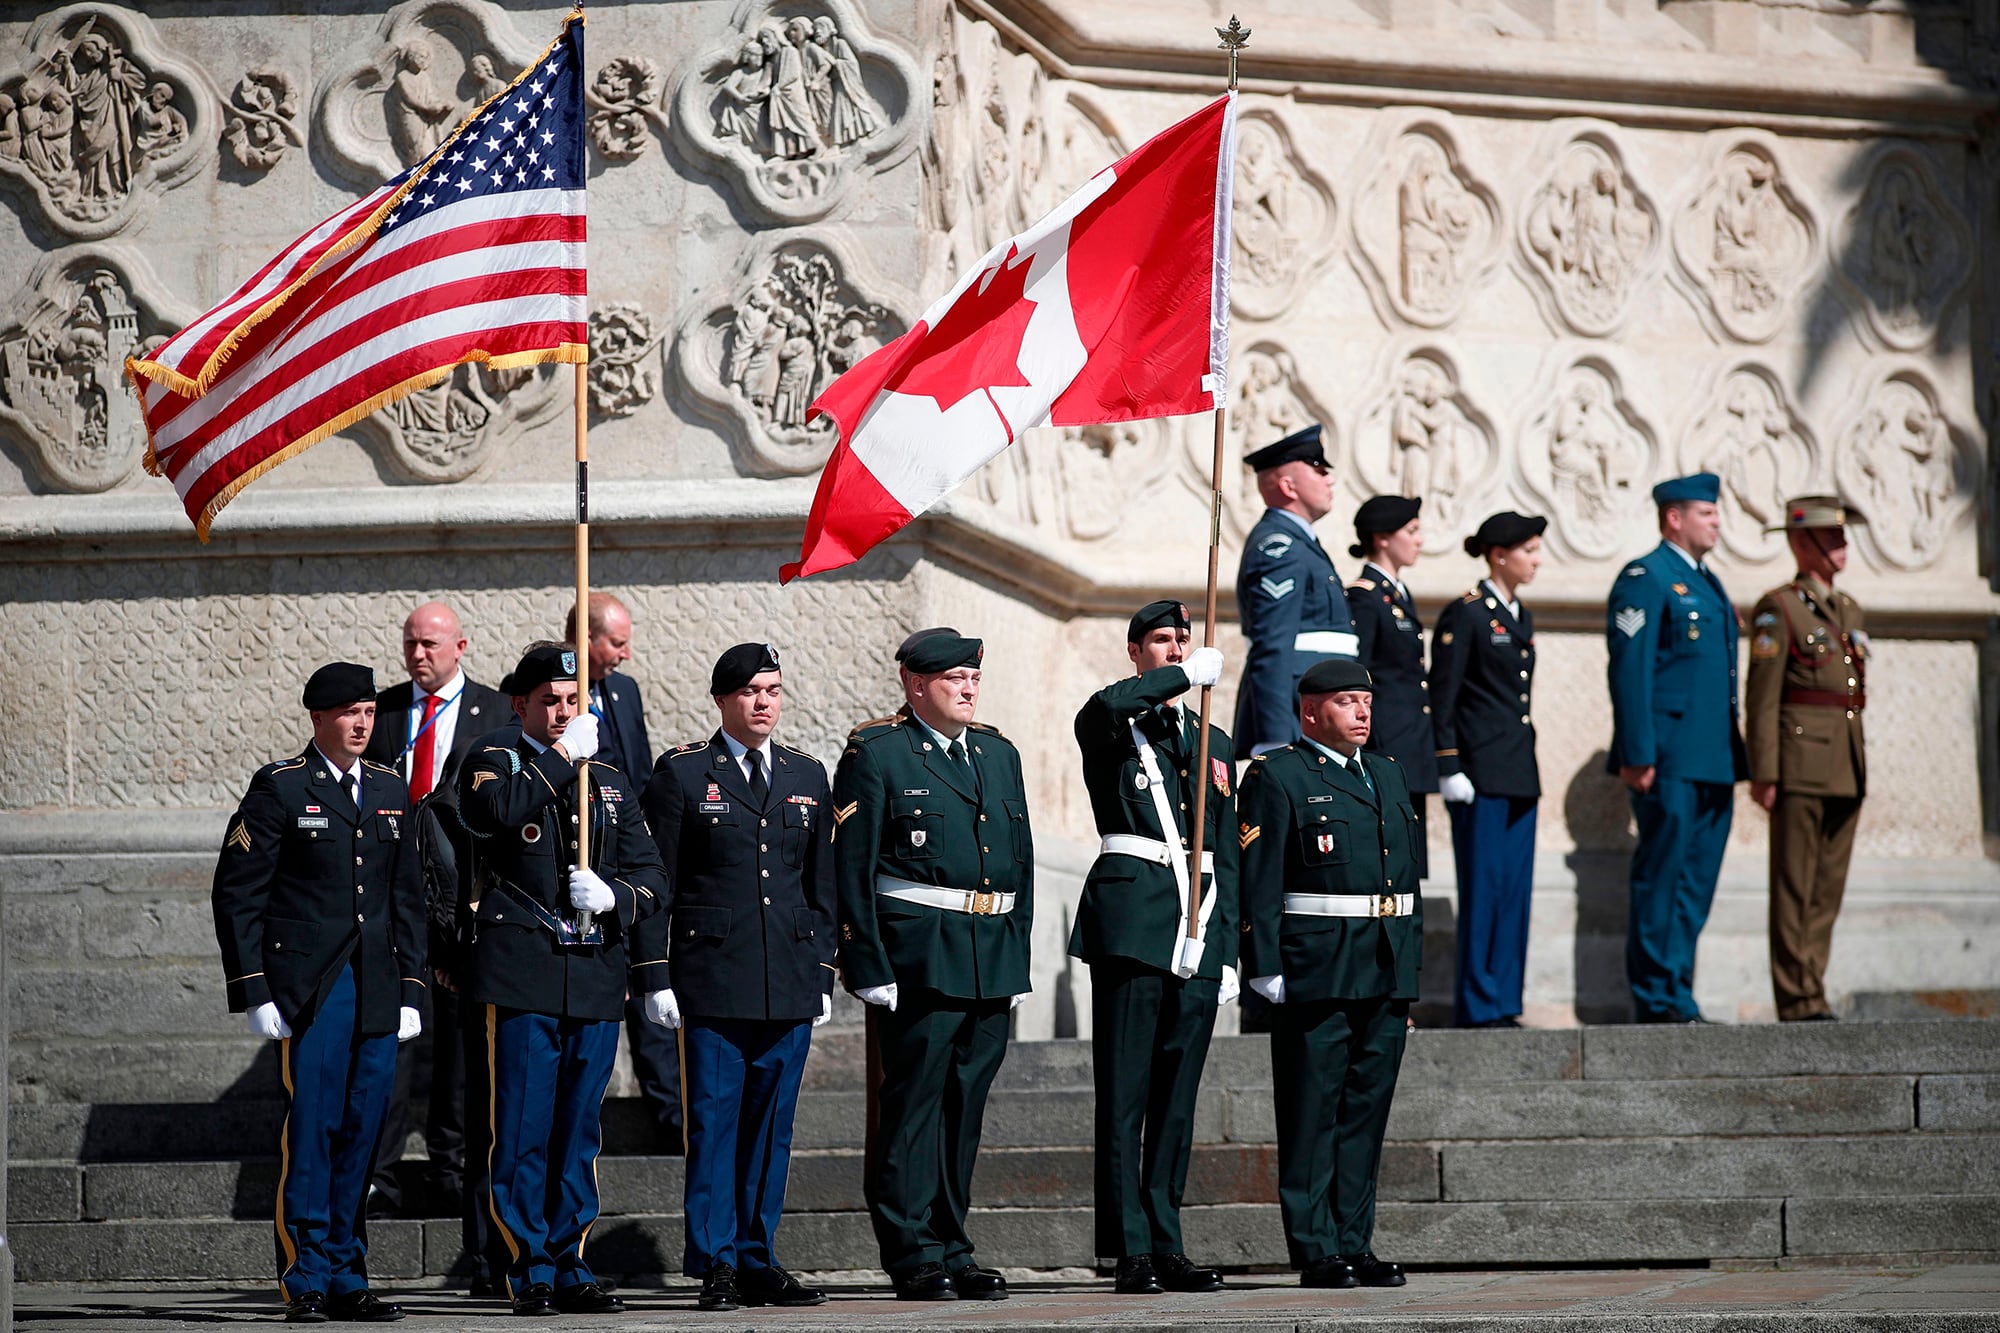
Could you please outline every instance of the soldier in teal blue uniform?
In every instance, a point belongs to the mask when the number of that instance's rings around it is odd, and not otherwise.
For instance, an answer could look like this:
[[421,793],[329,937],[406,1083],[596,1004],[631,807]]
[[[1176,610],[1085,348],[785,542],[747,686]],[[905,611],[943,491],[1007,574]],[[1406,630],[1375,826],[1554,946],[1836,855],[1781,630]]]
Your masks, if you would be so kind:
[[1613,586],[1607,609],[1608,671],[1614,730],[1607,767],[1628,786],[1639,833],[1630,873],[1627,968],[1637,1022],[1705,1022],[1692,994],[1696,942],[1709,913],[1731,821],[1734,785],[1749,775],[1739,720],[1737,677],[1738,617],[1718,578],[1702,563],[1719,537],[1719,478],[1705,472],[1664,482],[1653,489],[1663,542],[1623,570]]
[[1311,525],[1330,511],[1334,483],[1323,451],[1321,426],[1314,425],[1244,457],[1255,473],[1267,510],[1247,536],[1236,585],[1239,613],[1249,648],[1239,692],[1234,732],[1238,760],[1299,739],[1295,686],[1305,669],[1330,655],[1353,659],[1360,650],[1341,581]]

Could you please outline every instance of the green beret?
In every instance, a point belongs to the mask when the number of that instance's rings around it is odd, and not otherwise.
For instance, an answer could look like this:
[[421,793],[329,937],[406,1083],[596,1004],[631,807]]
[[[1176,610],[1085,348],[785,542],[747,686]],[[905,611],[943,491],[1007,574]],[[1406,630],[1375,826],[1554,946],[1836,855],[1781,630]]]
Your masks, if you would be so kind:
[[1148,604],[1135,613],[1128,623],[1128,643],[1139,643],[1153,629],[1167,627],[1183,630],[1190,628],[1190,617],[1186,604],[1173,600],[1158,600]]
[[913,674],[922,675],[936,674],[962,667],[978,667],[983,657],[983,643],[981,639],[961,637],[952,631],[928,634],[909,646],[902,659],[902,665]]
[[1326,658],[1315,663],[1304,672],[1298,683],[1297,692],[1300,696],[1315,695],[1354,690],[1373,692],[1372,680],[1367,670],[1359,662],[1342,658]]

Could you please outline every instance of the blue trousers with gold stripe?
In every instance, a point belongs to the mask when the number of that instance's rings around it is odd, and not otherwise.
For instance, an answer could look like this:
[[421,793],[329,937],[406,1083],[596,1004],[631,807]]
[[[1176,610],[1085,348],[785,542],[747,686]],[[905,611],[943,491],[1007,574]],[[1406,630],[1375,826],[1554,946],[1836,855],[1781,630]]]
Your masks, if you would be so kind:
[[782,1214],[797,1103],[811,1037],[811,1023],[689,1017],[680,1038],[685,1042],[688,1139],[685,1187],[684,1274],[703,1278],[719,1262],[741,1270],[775,1267],[774,1238]]
[[599,1213],[596,1161],[601,1144],[601,1105],[613,1071],[619,1034],[618,1022],[561,1018],[488,1005],[487,1022],[490,1083],[490,1210],[509,1260],[506,1273],[510,1297],[518,1297],[530,1286],[543,1283],[561,1290],[597,1280],[582,1256],[588,1233]]
[[280,1284],[288,1301],[312,1290],[337,1296],[367,1289],[364,1195],[395,1076],[397,1041],[394,1033],[371,1036],[359,1034],[356,982],[352,966],[342,968],[312,1021],[280,1044],[281,1075],[286,1105],[275,1230]]

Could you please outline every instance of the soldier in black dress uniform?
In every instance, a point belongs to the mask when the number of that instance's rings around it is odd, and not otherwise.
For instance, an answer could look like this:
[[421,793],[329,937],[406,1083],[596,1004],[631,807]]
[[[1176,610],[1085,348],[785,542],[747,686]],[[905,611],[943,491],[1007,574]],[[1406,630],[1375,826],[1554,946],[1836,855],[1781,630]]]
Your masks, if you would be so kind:
[[260,768],[229,824],[213,881],[212,902],[231,1012],[248,1012],[252,1034],[279,1042],[286,1111],[276,1224],[277,1268],[290,1322],[377,1322],[401,1319],[402,1311],[368,1290],[363,1200],[395,1073],[397,1044],[421,1032],[426,960],[422,890],[405,781],[393,769],[361,759],[374,724],[376,690],[371,669],[351,663],[332,663],[315,670],[303,691],[315,738],[297,757]]
[[1506,511],[1489,517],[1464,544],[1467,553],[1487,564],[1487,578],[1441,611],[1432,650],[1431,678],[1440,783],[1452,823],[1458,892],[1455,1022],[1462,1027],[1519,1027],[1527,945],[1539,782],[1530,700],[1535,658],[1532,614],[1518,600],[1518,589],[1533,580],[1539,564],[1546,519]]
[[683,1273],[703,1280],[700,1309],[722,1311],[748,1305],[806,1306],[825,1302],[824,1291],[806,1287],[778,1264],[774,1245],[784,1201],[795,1111],[813,1029],[831,1017],[835,928],[831,801],[826,771],[816,758],[772,741],[783,707],[783,679],[776,650],[766,643],[730,647],[714,664],[710,686],[722,723],[713,736],[662,754],[644,795],[645,811],[669,877],[670,986],[644,998],[647,1019],[682,1033],[688,1139]]
[[[1402,574],[1421,554],[1421,500],[1380,494],[1362,503],[1355,517],[1357,539],[1348,552],[1365,560],[1358,577],[1346,586],[1346,599],[1359,645],[1358,658],[1374,681],[1373,728],[1366,749],[1396,759],[1406,779],[1420,826],[1426,822],[1427,795],[1437,790],[1438,778],[1428,685],[1424,670],[1424,629]],[[1421,826],[1416,847],[1420,872],[1429,875],[1426,842]]]

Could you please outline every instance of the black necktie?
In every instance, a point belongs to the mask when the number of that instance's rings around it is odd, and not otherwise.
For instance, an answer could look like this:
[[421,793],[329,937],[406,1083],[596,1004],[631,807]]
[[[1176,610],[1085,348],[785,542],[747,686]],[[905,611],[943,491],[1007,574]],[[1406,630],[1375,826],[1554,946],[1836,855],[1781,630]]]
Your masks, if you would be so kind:
[[343,777],[341,785],[350,802],[358,813],[359,809],[358,793],[359,785],[358,777],[351,773]]
[[752,749],[746,751],[745,757],[749,768],[749,789],[760,810],[767,802],[769,785],[762,764],[762,756],[760,750]]

